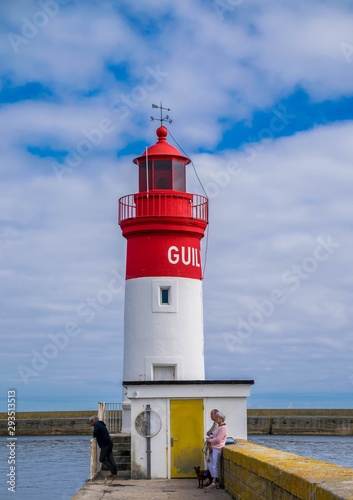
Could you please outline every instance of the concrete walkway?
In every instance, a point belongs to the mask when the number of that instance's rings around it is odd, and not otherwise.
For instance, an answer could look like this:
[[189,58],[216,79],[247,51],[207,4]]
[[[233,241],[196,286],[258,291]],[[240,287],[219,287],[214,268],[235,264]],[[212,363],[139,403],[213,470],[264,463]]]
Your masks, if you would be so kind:
[[190,500],[196,498],[201,498],[205,500],[229,500],[232,498],[224,489],[214,489],[210,490],[204,489],[198,489],[198,483],[197,478],[193,479],[167,479],[135,480],[118,477],[113,479],[105,479],[103,478],[88,482],[71,500],[114,500],[118,499],[125,500],[141,499],[146,500],[174,500],[178,499]]

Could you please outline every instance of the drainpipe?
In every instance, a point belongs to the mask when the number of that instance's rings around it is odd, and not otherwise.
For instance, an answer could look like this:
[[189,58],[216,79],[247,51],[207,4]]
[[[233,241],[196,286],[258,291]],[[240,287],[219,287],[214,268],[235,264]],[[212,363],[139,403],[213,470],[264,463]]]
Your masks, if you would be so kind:
[[147,479],[151,479],[151,422],[150,417],[151,419],[150,411],[151,413],[151,408],[149,404],[147,404],[146,407],[146,428],[147,426],[146,433],[146,442],[147,464]]

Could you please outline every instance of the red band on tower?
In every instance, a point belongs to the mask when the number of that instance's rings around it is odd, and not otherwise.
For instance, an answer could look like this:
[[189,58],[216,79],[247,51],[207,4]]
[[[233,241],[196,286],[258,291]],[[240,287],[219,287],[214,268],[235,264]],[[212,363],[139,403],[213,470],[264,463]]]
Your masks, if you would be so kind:
[[185,167],[191,161],[166,141],[168,130],[162,126],[157,129],[158,142],[152,146],[141,156],[133,161],[138,165],[139,177],[139,192],[133,195],[128,195],[119,199],[119,222],[124,236],[128,241],[126,271],[126,279],[146,277],[182,277],[201,280],[202,275],[200,241],[203,237],[208,221],[208,200],[204,196],[186,193],[186,176]]

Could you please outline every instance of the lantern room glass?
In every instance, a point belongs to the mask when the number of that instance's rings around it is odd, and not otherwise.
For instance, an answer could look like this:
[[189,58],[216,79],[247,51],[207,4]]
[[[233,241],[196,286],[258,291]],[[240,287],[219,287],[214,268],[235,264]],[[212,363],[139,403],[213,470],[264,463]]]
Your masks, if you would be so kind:
[[147,184],[146,167],[146,162],[139,162],[139,192],[143,192],[152,189],[152,162],[150,159],[148,162],[148,182]]
[[172,160],[154,160],[153,179],[153,189],[172,189]]
[[174,179],[174,183],[173,189],[185,192],[186,190],[186,181],[185,170],[185,166],[184,162],[178,161],[174,161],[173,163]]
[[152,190],[172,190],[172,189],[185,192],[186,190],[185,162],[169,159],[152,159],[148,161],[148,181],[147,183],[146,161],[139,161],[139,192],[142,192]]

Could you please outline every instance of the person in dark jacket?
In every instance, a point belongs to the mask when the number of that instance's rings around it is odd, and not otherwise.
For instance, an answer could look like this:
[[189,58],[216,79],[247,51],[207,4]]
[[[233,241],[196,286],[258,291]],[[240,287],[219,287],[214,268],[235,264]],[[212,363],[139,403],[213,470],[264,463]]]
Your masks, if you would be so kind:
[[117,466],[114,460],[113,455],[113,442],[111,438],[105,423],[99,420],[98,416],[92,416],[90,419],[90,425],[94,427],[93,430],[93,437],[97,439],[97,443],[101,450],[99,459],[101,463],[107,466],[111,473],[112,478],[117,476]]

